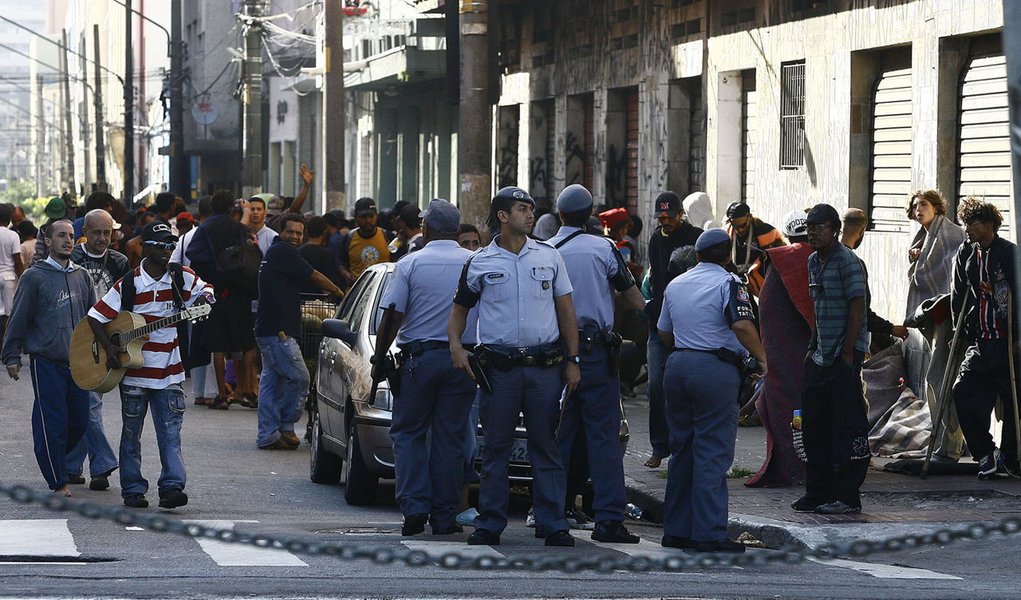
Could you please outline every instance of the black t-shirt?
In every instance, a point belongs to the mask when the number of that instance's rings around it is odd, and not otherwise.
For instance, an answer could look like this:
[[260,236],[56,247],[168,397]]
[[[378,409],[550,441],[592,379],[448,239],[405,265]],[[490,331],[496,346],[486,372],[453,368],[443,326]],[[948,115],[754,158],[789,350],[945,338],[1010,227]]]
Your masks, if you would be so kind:
[[649,317],[650,330],[655,329],[662,307],[664,291],[667,285],[673,278],[668,271],[670,257],[674,250],[683,246],[694,245],[703,230],[690,224],[686,221],[682,221],[680,227],[672,234],[668,236],[663,235],[661,227],[657,227],[650,238],[649,251],[650,278],[652,297],[646,307],[646,312]]
[[[298,248],[299,255],[303,258],[315,269],[339,286],[339,273],[337,260],[331,251],[326,247],[316,244],[311,244],[307,243]],[[301,286],[301,293],[321,293],[322,291],[317,285],[306,279]]]
[[302,257],[294,246],[278,237],[273,242],[262,261],[259,274],[259,300],[255,326],[255,337],[275,336],[281,331],[292,338],[300,338],[301,330],[300,303],[300,286],[313,274],[313,267]]
[[114,250],[108,250],[103,257],[93,257],[86,252],[84,243],[74,246],[71,256],[71,261],[81,266],[87,270],[93,282],[96,289],[97,298],[102,298],[115,282],[122,278],[129,270],[128,260],[126,256]]

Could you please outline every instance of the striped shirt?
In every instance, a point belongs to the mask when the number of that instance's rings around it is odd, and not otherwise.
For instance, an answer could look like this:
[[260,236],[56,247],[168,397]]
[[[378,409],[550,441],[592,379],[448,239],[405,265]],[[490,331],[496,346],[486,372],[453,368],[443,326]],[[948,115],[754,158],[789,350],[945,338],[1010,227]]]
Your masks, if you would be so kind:
[[[820,366],[830,366],[840,357],[846,335],[851,300],[866,296],[866,284],[861,262],[851,251],[839,242],[835,242],[829,255],[823,261],[816,251],[808,259],[809,275],[809,289],[814,305],[816,324],[816,348],[812,356],[813,361]],[[856,336],[855,349],[863,353],[868,351],[868,334],[866,318],[863,313],[860,330],[850,334]]]
[[[185,378],[184,369],[179,349],[177,326],[173,325],[152,332],[148,340],[142,347],[143,364],[141,368],[128,370],[123,380],[123,385],[154,389],[164,389],[170,385],[183,382]],[[131,312],[141,315],[147,324],[177,313],[173,303],[172,276],[168,270],[159,280],[155,280],[140,266],[132,270],[136,294]],[[102,323],[113,321],[121,309],[121,279],[91,309],[87,315]],[[204,282],[188,267],[183,267],[183,281],[182,298],[186,307],[191,307],[201,295],[212,296],[213,287]]]

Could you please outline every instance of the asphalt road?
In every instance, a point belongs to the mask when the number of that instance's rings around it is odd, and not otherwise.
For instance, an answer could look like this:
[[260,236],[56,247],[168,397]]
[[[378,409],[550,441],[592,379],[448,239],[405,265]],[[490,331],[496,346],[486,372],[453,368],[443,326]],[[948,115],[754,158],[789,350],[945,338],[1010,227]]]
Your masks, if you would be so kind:
[[[1021,547],[1018,536],[930,548],[833,564],[774,564],[755,568],[715,567],[680,573],[538,573],[449,570],[435,566],[415,567],[294,554],[200,541],[47,510],[39,505],[22,505],[0,498],[0,597],[265,598],[349,597],[354,598],[636,598],[685,597],[1016,598],[1021,580],[1014,564],[1003,557],[1017,556]],[[262,452],[255,448],[256,412],[235,406],[226,413],[189,405],[183,434],[190,503],[176,511],[145,511],[247,532],[261,532],[319,541],[336,540],[394,549],[419,548],[438,555],[447,552],[478,552],[539,557],[565,554],[584,556],[622,551],[589,540],[586,532],[577,532],[578,546],[572,549],[546,549],[524,525],[527,497],[515,497],[513,518],[500,547],[470,547],[463,543],[467,535],[399,537],[401,516],[392,498],[392,485],[383,485],[378,504],[371,508],[347,507],[342,498],[342,487],[315,485],[308,480],[306,447],[294,452]],[[31,451],[31,387],[28,381],[13,382],[4,377],[0,381],[0,482],[46,489]],[[649,523],[628,525],[643,537],[643,545],[625,549],[629,553],[659,555],[678,551],[659,548],[661,529]],[[151,421],[144,434],[144,470],[154,488],[159,466]],[[121,505],[116,477],[110,491],[96,492],[74,485],[75,498],[112,506]],[[119,397],[109,394],[105,412],[107,428],[115,445],[119,435]],[[153,488],[148,498],[155,507],[157,497]]]

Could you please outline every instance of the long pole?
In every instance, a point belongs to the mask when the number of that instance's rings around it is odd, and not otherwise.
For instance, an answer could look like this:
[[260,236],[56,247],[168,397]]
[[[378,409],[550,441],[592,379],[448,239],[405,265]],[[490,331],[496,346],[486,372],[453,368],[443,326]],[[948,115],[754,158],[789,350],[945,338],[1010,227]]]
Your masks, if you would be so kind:
[[100,45],[99,24],[93,24],[95,79],[94,103],[96,130],[96,169],[97,189],[107,190],[105,160],[105,121],[103,113],[102,80],[100,69]]
[[458,153],[460,180],[459,207],[464,221],[481,225],[487,221],[491,196],[491,144],[492,110],[489,91],[488,0],[462,0],[460,4],[460,63],[461,67]]
[[83,169],[84,167],[83,183],[85,195],[89,192],[93,180],[91,168],[90,131],[88,120],[88,108],[87,100],[88,96],[87,83],[87,65],[84,57],[86,52],[86,34],[82,32],[79,45],[81,57],[79,62],[82,75],[82,102],[79,107],[80,124],[84,162]]
[[41,75],[37,71],[36,78],[36,85],[37,89],[36,98],[36,112],[38,120],[38,126],[34,151],[36,160],[35,165],[36,174],[35,178],[36,182],[36,197],[43,197],[43,191],[43,150],[45,146],[45,124],[43,108],[43,83]]
[[77,188],[75,172],[75,159],[72,120],[72,104],[70,93],[69,63],[67,50],[68,44],[67,29],[61,31],[64,51],[60,55],[60,62],[62,74],[62,93],[64,108],[64,147],[66,170],[65,175],[67,179],[67,190],[73,195],[77,195]]
[[243,197],[249,198],[262,192],[262,74],[261,43],[262,25],[258,19],[263,15],[263,0],[246,0],[246,14],[250,19],[246,24],[245,82],[243,95],[244,107],[243,169],[242,192]]
[[124,98],[124,149],[123,198],[125,205],[131,208],[134,194],[135,149],[134,136],[134,76],[132,43],[133,18],[131,6],[133,0],[125,0],[125,70],[123,94]]
[[323,126],[321,130],[322,147],[324,151],[325,187],[325,210],[345,209],[346,197],[345,149],[346,140],[345,123],[343,53],[343,13],[341,0],[328,0],[324,7],[325,31],[325,75],[323,107]]
[[184,153],[183,85],[183,52],[182,29],[182,11],[181,0],[172,0],[171,6],[170,89],[170,190],[186,199],[190,199],[190,177],[188,157]]

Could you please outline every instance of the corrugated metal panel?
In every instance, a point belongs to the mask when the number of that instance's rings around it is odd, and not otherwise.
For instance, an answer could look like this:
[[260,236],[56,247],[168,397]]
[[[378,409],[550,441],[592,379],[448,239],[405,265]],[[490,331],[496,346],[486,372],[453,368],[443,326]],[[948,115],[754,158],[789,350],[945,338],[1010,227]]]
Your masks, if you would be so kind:
[[882,231],[909,231],[909,223],[903,209],[905,199],[911,192],[912,137],[911,68],[885,70],[880,76],[875,87],[873,103],[870,219],[875,229]]
[[970,59],[962,73],[960,87],[958,182],[957,195],[959,200],[970,195],[979,196],[997,205],[1004,214],[1004,233],[1010,232],[1011,184],[1008,101],[1005,57],[1001,54],[987,56],[977,56]]
[[751,70],[744,73],[742,84],[742,136],[742,198],[746,204],[752,204],[755,196],[755,144],[757,124],[757,96],[755,76],[755,71]]

